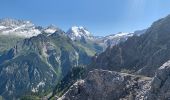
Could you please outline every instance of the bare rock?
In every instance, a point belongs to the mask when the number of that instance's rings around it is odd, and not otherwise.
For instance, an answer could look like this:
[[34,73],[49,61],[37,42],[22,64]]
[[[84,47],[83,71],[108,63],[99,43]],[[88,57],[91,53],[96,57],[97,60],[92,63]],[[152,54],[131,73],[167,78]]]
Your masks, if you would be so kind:
[[69,90],[60,98],[57,100],[133,100],[137,99],[137,100],[141,99],[146,92],[146,91],[148,88],[149,90],[148,85],[151,79],[147,77],[137,76],[132,75],[124,73],[120,73],[112,71],[103,70],[99,70],[95,69],[97,70],[90,71],[86,79],[77,81],[73,86],[71,86]]
[[147,94],[146,99],[149,100],[170,100],[170,86],[169,88],[170,84],[170,61],[167,62],[160,67],[156,73],[156,74],[151,83],[151,87]]

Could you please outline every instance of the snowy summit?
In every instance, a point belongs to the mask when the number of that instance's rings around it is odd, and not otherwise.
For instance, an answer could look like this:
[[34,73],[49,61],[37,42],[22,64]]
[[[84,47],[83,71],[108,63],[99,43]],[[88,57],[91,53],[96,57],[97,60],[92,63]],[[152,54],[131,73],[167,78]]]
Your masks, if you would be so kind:
[[73,40],[80,39],[84,37],[85,38],[89,38],[89,40],[92,36],[90,32],[85,28],[81,26],[80,27],[74,26],[72,27],[66,32],[71,39]]

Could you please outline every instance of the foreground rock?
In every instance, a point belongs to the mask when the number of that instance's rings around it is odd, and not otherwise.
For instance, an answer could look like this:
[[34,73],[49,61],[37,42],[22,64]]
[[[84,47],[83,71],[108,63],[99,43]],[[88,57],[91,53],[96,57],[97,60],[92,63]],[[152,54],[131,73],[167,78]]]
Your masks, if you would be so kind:
[[148,100],[170,100],[170,86],[169,88],[170,84],[170,61],[167,62],[160,67],[157,72],[151,83],[151,88],[148,92],[146,98]]
[[73,85],[59,100],[120,100],[118,99],[124,100],[143,99],[144,95],[149,88],[149,84],[151,80],[151,79],[147,77],[137,76],[127,74],[123,73],[118,73],[113,71],[99,70],[98,71],[97,69],[90,72],[85,80],[80,80]]

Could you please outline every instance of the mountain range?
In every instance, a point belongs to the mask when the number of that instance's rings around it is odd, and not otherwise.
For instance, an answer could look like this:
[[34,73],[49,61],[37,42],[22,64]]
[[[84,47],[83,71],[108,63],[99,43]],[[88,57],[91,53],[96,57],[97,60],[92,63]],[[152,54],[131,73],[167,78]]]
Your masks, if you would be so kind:
[[22,96],[26,95],[37,94],[40,96],[48,94],[56,85],[58,83],[66,77],[68,77],[70,71],[72,74],[73,69],[78,68],[85,68],[92,63],[93,56],[102,52],[109,46],[113,46],[128,39],[128,37],[135,35],[143,34],[146,31],[141,32],[127,33],[122,33],[122,32],[115,34],[103,37],[95,36],[85,28],[81,26],[80,27],[74,26],[70,28],[66,33],[61,29],[53,25],[47,27],[37,26],[28,21],[12,19],[1,19],[0,22],[0,81],[2,81],[0,84],[0,95],[6,99],[16,99]]
[[[0,45],[2,49],[0,50],[0,54],[1,53],[7,49],[9,49],[14,46],[17,42],[23,39],[28,38],[39,35],[40,34],[45,33],[49,35],[60,29],[54,25],[50,25],[46,27],[38,26],[34,25],[31,21],[18,20],[14,19],[10,19],[6,18],[7,19],[1,19],[0,22],[0,33],[1,43]],[[146,31],[145,30],[133,32],[134,33],[125,33],[121,32],[107,36],[93,36],[91,32],[90,32],[85,28],[81,26],[77,27],[78,26],[73,26],[66,32],[64,33],[74,41],[78,41],[82,43],[88,42],[94,45],[98,45],[103,48],[102,52],[103,51],[108,47],[106,46],[117,44],[122,41],[124,41],[129,37],[133,36],[134,34],[137,35],[142,34]],[[13,41],[8,41],[10,39]]]
[[22,100],[28,99],[29,100],[49,99],[68,100],[131,100],[167,100],[170,98],[168,85],[170,84],[169,77],[169,66],[170,54],[169,56],[170,48],[170,15],[166,17],[155,21],[148,29],[140,30],[131,33],[121,32],[105,36],[94,36],[87,28],[80,26],[74,26],[70,28],[66,32],[54,25],[50,25],[46,27],[37,26],[28,21],[12,19],[1,19],[0,23],[0,97],[9,100],[13,99],[14,100],[19,98]]

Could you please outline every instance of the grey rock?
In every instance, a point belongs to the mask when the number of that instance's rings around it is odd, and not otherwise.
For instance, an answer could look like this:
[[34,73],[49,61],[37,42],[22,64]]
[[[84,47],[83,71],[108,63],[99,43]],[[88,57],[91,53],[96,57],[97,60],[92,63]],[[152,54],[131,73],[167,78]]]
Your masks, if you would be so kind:
[[146,96],[146,99],[149,100],[169,100],[170,98],[170,86],[169,88],[170,84],[170,61],[167,62],[160,67],[156,73],[156,74],[153,79],[151,83],[151,87],[148,92]]
[[95,69],[97,70],[90,71],[86,79],[84,80],[80,80],[70,87],[70,89],[60,98],[57,100],[142,100],[144,96],[144,95],[149,88],[149,84],[151,80],[151,78],[139,76],[130,75],[130,74],[114,72],[114,71],[101,70]]

